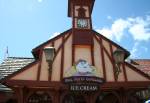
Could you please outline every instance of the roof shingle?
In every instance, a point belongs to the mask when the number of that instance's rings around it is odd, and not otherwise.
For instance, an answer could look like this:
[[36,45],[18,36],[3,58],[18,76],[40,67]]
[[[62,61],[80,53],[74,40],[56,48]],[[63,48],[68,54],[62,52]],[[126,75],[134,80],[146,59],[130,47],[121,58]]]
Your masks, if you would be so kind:
[[138,68],[140,70],[149,75],[150,75],[150,59],[132,59],[131,62],[132,60],[131,64],[132,64]]
[[[33,58],[29,58],[15,57],[9,57],[3,61],[0,65],[0,80],[13,73],[19,70],[29,64],[33,62],[35,60]],[[6,87],[7,86],[5,86],[1,84],[0,85],[0,93],[1,91],[5,92],[9,92],[7,91],[11,92],[11,89]]]
[[30,63],[34,61],[34,59],[33,58],[29,58],[15,57],[9,57],[3,61],[0,65],[0,79],[1,79],[9,75],[10,74],[11,74],[17,71]]

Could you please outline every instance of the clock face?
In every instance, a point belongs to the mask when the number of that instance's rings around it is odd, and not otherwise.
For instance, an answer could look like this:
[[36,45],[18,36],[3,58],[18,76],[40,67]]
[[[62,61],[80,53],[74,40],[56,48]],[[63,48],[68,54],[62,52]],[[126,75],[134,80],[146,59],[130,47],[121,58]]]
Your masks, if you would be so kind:
[[85,19],[78,19],[77,23],[77,27],[80,28],[87,28],[88,26],[88,21]]

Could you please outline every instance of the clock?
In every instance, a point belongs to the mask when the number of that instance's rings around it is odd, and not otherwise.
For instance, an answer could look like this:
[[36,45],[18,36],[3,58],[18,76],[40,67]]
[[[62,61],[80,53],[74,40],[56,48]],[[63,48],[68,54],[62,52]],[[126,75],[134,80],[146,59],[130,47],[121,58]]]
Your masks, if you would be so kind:
[[86,19],[78,19],[77,22],[77,27],[80,28],[87,28],[88,26],[88,20]]

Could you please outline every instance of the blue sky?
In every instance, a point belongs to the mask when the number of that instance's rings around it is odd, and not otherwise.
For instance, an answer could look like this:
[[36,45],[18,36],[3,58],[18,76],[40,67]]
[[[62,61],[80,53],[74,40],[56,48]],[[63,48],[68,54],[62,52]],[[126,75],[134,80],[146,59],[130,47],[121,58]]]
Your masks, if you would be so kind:
[[[26,57],[32,57],[31,52],[33,48],[46,41],[52,37],[58,34],[71,28],[72,24],[71,23],[71,18],[67,17],[68,0],[0,0],[0,63],[4,59],[7,46],[8,46],[9,56]],[[150,59],[150,19],[150,0],[96,0],[92,16],[93,25],[93,29],[103,34],[103,35],[119,44],[132,53],[130,58],[146,58]]]

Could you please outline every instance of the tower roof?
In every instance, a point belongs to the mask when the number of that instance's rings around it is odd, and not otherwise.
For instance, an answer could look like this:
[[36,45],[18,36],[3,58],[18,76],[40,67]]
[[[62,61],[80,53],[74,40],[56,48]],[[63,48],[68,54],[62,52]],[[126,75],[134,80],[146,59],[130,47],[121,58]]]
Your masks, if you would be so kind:
[[70,8],[74,5],[72,4],[81,5],[89,5],[90,9],[90,14],[92,14],[92,12],[95,0],[68,0],[68,17],[72,17],[72,8]]

